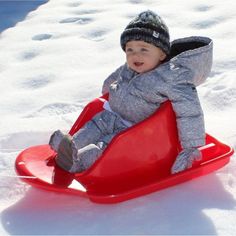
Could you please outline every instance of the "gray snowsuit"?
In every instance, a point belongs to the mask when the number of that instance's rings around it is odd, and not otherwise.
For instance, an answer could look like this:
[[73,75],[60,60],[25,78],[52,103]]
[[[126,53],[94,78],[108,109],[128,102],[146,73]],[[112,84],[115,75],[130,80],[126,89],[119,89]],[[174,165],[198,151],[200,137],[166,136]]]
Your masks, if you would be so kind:
[[73,172],[80,172],[88,168],[98,159],[102,152],[114,136],[129,126],[124,120],[132,124],[135,124],[145,119],[155,112],[163,102],[170,100],[176,115],[179,139],[183,148],[189,148],[205,145],[205,132],[203,115],[196,88],[200,84],[205,81],[210,72],[212,64],[212,52],[213,44],[211,39],[204,37],[189,37],[176,40],[172,42],[170,58],[165,62],[152,71],[142,74],[138,74],[127,67],[126,64],[120,67],[105,80],[103,85],[102,94],[109,93],[109,103],[111,110],[105,110],[99,113],[72,137],[78,151],[77,158],[74,158],[74,163],[70,171]]

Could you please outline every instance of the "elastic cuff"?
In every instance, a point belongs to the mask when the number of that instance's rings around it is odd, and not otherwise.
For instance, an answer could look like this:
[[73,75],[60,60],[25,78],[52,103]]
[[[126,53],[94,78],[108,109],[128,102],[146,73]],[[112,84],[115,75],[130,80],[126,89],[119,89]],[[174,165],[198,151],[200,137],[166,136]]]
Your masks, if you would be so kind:
[[182,141],[181,144],[182,148],[186,149],[189,148],[204,146],[205,144],[205,139],[196,139],[194,140]]

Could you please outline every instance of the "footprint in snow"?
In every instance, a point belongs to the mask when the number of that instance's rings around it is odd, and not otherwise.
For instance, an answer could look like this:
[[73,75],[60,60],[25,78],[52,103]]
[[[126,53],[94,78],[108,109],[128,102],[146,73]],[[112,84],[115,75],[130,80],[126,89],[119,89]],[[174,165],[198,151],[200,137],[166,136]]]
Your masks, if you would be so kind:
[[52,36],[51,34],[38,34],[34,36],[33,35],[32,40],[39,41],[47,40],[53,37]]
[[227,86],[221,85],[216,85],[216,86],[212,88],[212,90],[217,91],[223,91],[221,90],[227,89]]
[[85,9],[84,10],[80,10],[74,11],[75,14],[80,15],[87,15],[99,13],[101,12],[101,10],[93,9],[87,9],[89,10]]
[[92,18],[88,18],[76,17],[69,17],[71,18],[66,18],[58,22],[62,24],[74,23],[83,25],[86,24],[90,23],[92,20]]
[[204,19],[200,21],[194,22],[190,25],[194,28],[199,29],[206,29],[217,25],[225,21],[225,19],[221,17],[215,17],[217,18]]
[[105,36],[107,32],[106,30],[93,30],[95,31],[88,32],[84,37],[84,38],[94,41],[100,41],[104,40]]
[[[211,91],[207,94],[205,96],[210,102],[211,100],[211,104],[217,108],[219,107],[223,110],[228,107],[231,107],[233,103],[234,105],[236,101],[236,88],[225,88],[217,86],[215,87],[213,87]],[[224,90],[223,92],[221,91]]]
[[20,60],[23,60],[21,59],[28,61],[28,60],[32,60],[33,59],[39,55],[39,53],[35,51],[24,51],[26,52],[22,52],[19,56]]
[[37,117],[48,116],[52,116],[63,115],[75,112],[77,112],[82,109],[83,106],[78,104],[60,103],[51,103],[53,104],[48,104],[39,109],[33,113],[27,116],[27,118],[30,117]]
[[33,78],[29,78],[25,79],[26,80],[21,83],[21,87],[28,89],[37,89],[45,87],[50,83],[52,79],[49,77],[53,77],[49,75],[41,75],[37,76]]
[[194,10],[200,12],[206,12],[212,9],[213,6],[207,5],[199,5],[195,7]]
[[139,4],[143,3],[143,0],[130,0],[129,2],[132,4]]
[[136,15],[135,13],[130,13],[124,16],[129,20],[133,19],[137,16]]
[[83,3],[76,1],[78,2],[72,2],[67,5],[70,7],[77,7],[81,5]]

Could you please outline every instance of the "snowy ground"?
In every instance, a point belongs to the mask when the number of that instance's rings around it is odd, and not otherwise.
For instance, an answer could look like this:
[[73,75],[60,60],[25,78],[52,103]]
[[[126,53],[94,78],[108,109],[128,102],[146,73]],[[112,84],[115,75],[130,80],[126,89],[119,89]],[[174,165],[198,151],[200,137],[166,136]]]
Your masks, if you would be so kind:
[[1,222],[0,235],[55,234],[138,234],[236,235],[236,166],[235,155],[227,166],[209,175],[175,187],[115,205],[99,205],[82,198],[47,192],[30,187],[15,178],[14,161],[19,152],[28,146],[46,143],[52,131],[58,128],[68,130],[85,104],[93,98],[99,96],[102,83],[106,76],[124,61],[124,55],[119,45],[119,35],[132,17],[142,10],[150,9],[156,11],[164,18],[170,29],[171,39],[193,35],[204,35],[214,39],[214,64],[210,78],[198,89],[205,115],[207,132],[236,148],[236,127],[235,123],[236,109],[236,85],[235,81],[236,65],[235,29],[236,23],[236,2],[232,0],[219,1],[207,0],[173,0],[169,1],[159,0],[89,0],[11,1],[0,1],[0,135],[0,200]]

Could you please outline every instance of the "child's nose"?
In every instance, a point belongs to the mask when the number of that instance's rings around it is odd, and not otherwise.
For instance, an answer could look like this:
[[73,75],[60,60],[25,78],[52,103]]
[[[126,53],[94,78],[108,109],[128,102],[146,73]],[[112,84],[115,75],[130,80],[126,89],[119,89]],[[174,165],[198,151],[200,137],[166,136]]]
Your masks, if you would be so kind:
[[132,54],[132,56],[136,58],[140,57],[140,52],[136,51],[135,50]]

